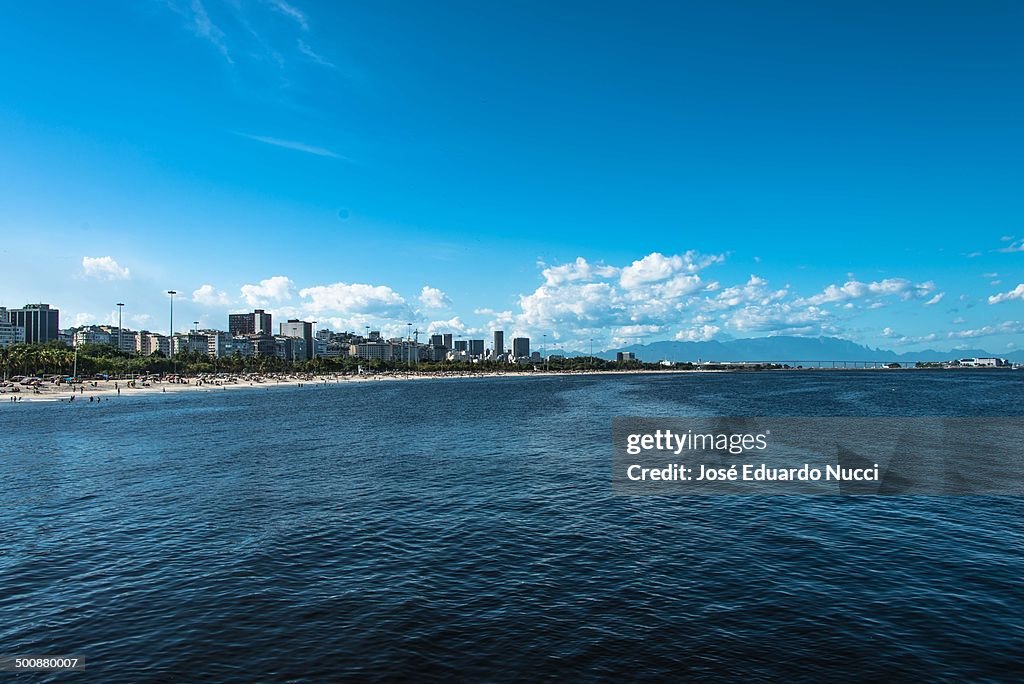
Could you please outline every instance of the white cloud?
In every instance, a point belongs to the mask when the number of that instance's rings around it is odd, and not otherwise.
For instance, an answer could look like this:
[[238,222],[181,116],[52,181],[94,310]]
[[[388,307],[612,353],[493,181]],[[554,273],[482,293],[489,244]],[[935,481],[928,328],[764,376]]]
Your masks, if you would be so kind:
[[239,136],[265,144],[290,150],[303,152],[317,156],[333,158],[348,161],[347,158],[329,149],[320,146],[310,145],[305,143],[274,137],[248,134],[244,133],[237,133]]
[[452,302],[445,292],[437,288],[426,285],[422,289],[419,298],[420,303],[427,309],[442,309],[450,306]]
[[1024,323],[1017,321],[1007,321],[994,325],[989,325],[979,328],[960,331],[948,332],[947,337],[957,339],[965,339],[995,335],[1000,334],[1019,334],[1024,331]]
[[333,284],[310,287],[300,290],[299,296],[304,299],[303,306],[305,310],[319,315],[323,314],[339,316],[350,319],[354,315],[374,316],[380,318],[389,318],[413,320],[413,313],[403,297],[388,286],[338,282]]
[[[674,336],[678,339],[710,339],[727,330],[750,334],[837,334],[832,314],[820,306],[792,296],[789,285],[773,288],[762,276],[752,275],[743,283],[722,288],[718,281],[705,282],[700,271],[724,260],[722,255],[701,255],[692,251],[674,256],[653,252],[622,267],[591,263],[581,257],[565,265],[551,266],[539,262],[544,282],[532,293],[520,295],[517,312],[477,311],[493,317],[489,326],[533,337],[546,333],[564,338],[569,345],[585,343],[591,337],[630,342],[641,336]],[[910,293],[912,297],[933,290],[935,285],[880,281],[849,286],[854,294]]]
[[273,9],[295,21],[304,32],[309,29],[308,19],[304,13],[296,7],[283,0],[269,0],[269,4]]
[[682,255],[676,255],[666,256],[658,252],[651,253],[621,270],[620,283],[624,289],[630,290],[642,285],[663,281],[680,272],[695,273],[713,264],[724,260],[724,256],[720,255],[703,256],[692,250]]
[[619,269],[611,266],[590,264],[584,257],[578,257],[575,261],[568,264],[544,268],[542,272],[546,285],[556,286],[575,281],[591,281],[597,279],[604,279],[615,278],[619,273]]
[[904,278],[890,278],[879,281],[869,282],[863,282],[851,279],[841,286],[832,284],[826,287],[820,294],[808,297],[804,301],[809,304],[818,305],[829,303],[842,303],[852,300],[868,298],[896,296],[904,300],[929,296],[936,288],[935,283],[930,281],[914,285],[911,281]]
[[1008,292],[996,294],[988,297],[989,304],[995,304],[1007,301],[1024,299],[1024,283],[1022,283],[1017,285],[1014,289]]
[[336,68],[335,64],[315,51],[303,40],[299,39],[297,44],[299,52],[315,63],[328,68]]
[[721,328],[715,325],[705,324],[689,329],[681,330],[675,335],[675,339],[679,341],[708,341],[714,338],[720,332]]
[[84,276],[103,280],[125,280],[130,279],[130,270],[126,267],[121,267],[111,256],[93,257],[86,256],[82,258],[82,267]]
[[931,306],[937,304],[944,298],[945,294],[944,292],[940,292],[935,295],[924,304],[924,306]]
[[468,326],[462,321],[460,317],[456,316],[448,320],[436,320],[429,323],[427,327],[427,334],[451,333],[457,336],[484,334],[484,330],[477,328]]
[[617,327],[612,330],[612,335],[611,342],[613,346],[623,346],[636,343],[643,343],[653,336],[658,336],[662,331],[662,326],[649,324],[647,325],[628,325]]
[[234,63],[229,53],[225,40],[225,34],[210,18],[201,0],[192,0],[191,7],[192,30],[195,34],[211,43],[221,54],[230,65]]
[[204,284],[192,292],[192,301],[205,306],[227,306],[231,304],[231,300],[225,291],[219,291],[210,284]]
[[261,281],[256,285],[248,284],[241,286],[241,295],[247,304],[254,307],[267,306],[273,303],[279,303],[292,299],[294,283],[288,278],[284,276],[275,276]]
[[96,321],[96,317],[89,313],[83,312],[75,314],[74,323],[74,327],[78,327],[86,325],[92,324]]

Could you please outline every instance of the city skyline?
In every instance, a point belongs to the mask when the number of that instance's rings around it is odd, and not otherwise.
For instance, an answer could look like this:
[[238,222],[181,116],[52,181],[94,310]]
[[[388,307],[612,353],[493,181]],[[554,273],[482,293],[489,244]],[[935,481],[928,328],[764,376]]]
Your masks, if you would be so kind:
[[0,307],[47,301],[63,310],[62,324],[112,323],[122,301],[124,324],[164,332],[168,290],[174,289],[176,328],[221,327],[229,313],[262,307],[278,319],[318,320],[322,326],[360,331],[368,324],[399,338],[408,327],[486,338],[496,329],[569,349],[614,348],[640,341],[730,339],[784,334],[837,336],[874,347],[1013,350],[1024,327],[1024,228],[1019,197],[1024,99],[1013,77],[1022,61],[1015,33],[1022,9],[996,2],[921,7],[868,3],[838,7],[783,3],[763,8],[651,6],[591,13],[581,4],[474,7],[473,12],[403,3],[401,10],[280,0],[248,3],[173,1],[121,5],[114,22],[81,6],[17,5],[0,30],[4,96],[0,103],[0,257],[6,262]]

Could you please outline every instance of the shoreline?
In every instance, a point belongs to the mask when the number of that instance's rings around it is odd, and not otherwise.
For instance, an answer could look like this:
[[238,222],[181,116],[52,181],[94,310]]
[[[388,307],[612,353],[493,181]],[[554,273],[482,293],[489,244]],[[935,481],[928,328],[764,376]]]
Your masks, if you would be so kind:
[[336,385],[340,384],[449,379],[606,376],[637,375],[680,375],[752,372],[841,372],[935,370],[908,368],[896,369],[880,368],[804,368],[747,369],[743,368],[695,369],[551,370],[546,371],[478,372],[449,371],[427,372],[400,372],[396,371],[359,375],[328,374],[320,375],[267,373],[267,374],[214,375],[168,380],[153,379],[145,381],[144,386],[130,386],[128,380],[90,380],[72,385],[43,383],[37,387],[17,385],[17,392],[8,382],[8,387],[0,387],[0,406],[21,404],[25,402],[64,403],[84,402],[90,403],[124,397],[162,395],[170,393],[266,389],[274,387],[293,387],[309,385]]

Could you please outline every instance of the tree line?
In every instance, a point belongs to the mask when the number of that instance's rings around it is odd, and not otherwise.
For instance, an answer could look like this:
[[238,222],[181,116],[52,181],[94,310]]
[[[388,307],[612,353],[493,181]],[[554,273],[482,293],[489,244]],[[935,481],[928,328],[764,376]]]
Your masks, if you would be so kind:
[[[118,350],[113,345],[85,344],[77,347],[77,377],[92,377],[97,374],[122,375],[228,373],[232,374],[282,372],[335,373],[355,373],[360,369],[373,372],[397,372],[411,369],[406,361],[364,360],[352,357],[337,358],[320,357],[310,360],[293,361],[267,356],[243,357],[239,355],[215,358],[199,352],[179,352],[169,357],[161,352],[146,356]],[[653,370],[665,368],[659,364],[634,361],[617,362],[594,357],[572,357],[520,365],[489,361],[474,363],[456,361],[420,362],[412,364],[414,369],[421,372],[480,372],[541,370],[564,371]],[[33,376],[59,375],[66,377],[75,373],[75,350],[59,342],[44,344],[16,344],[0,348],[0,365],[6,377],[18,375]],[[688,363],[676,363],[672,368],[687,369],[694,367]]]

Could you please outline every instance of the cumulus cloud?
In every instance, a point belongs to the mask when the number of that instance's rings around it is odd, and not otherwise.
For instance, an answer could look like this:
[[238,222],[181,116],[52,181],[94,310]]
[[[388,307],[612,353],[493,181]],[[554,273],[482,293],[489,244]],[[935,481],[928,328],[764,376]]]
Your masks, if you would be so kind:
[[935,295],[930,299],[924,303],[924,306],[931,306],[937,304],[944,298],[945,294],[944,292],[940,292]]
[[1017,285],[1014,289],[1007,292],[994,295],[988,297],[989,304],[996,304],[1007,301],[1024,299],[1024,283],[1022,283]]
[[936,288],[936,284],[930,281],[918,284],[904,278],[890,278],[879,281],[863,282],[851,279],[842,285],[829,284],[820,294],[807,297],[804,301],[809,304],[818,305],[829,303],[842,303],[852,300],[883,297],[897,297],[903,300],[914,298],[923,298],[931,295]]
[[130,270],[126,267],[120,266],[116,260],[109,256],[95,257],[90,257],[86,256],[82,258],[82,272],[85,277],[111,281],[116,280],[126,280],[130,278]]
[[363,315],[371,315],[383,318],[403,318],[411,320],[412,313],[405,299],[389,286],[339,282],[328,285],[322,285],[306,288],[299,291],[299,295],[303,300],[303,307],[312,313],[348,317],[358,314]]
[[636,261],[621,270],[620,283],[626,289],[634,289],[642,285],[664,281],[679,273],[694,273],[725,259],[720,255],[702,256],[691,250],[682,255],[676,255],[666,256],[658,252],[652,253]]
[[592,264],[582,257],[578,257],[575,261],[568,264],[547,267],[541,272],[547,286],[558,286],[569,282],[582,281],[588,281],[600,278],[604,279],[617,277],[620,269],[602,264]]
[[258,307],[292,300],[294,283],[288,278],[284,276],[274,276],[254,284],[246,284],[241,287],[241,296],[249,306]]
[[448,320],[436,320],[429,323],[427,327],[428,334],[450,333],[463,336],[470,335],[484,334],[484,330],[466,325],[458,315]]
[[713,339],[721,330],[720,326],[705,324],[696,327],[682,330],[676,333],[675,340],[682,341],[708,341]]
[[225,291],[218,291],[213,285],[205,284],[192,292],[192,301],[205,306],[227,306],[231,304],[231,300]]
[[888,296],[902,300],[935,295],[933,282],[916,284],[900,278],[862,284],[852,279],[843,286],[833,286],[815,297],[801,298],[794,296],[789,285],[772,287],[766,278],[755,274],[740,284],[723,286],[716,280],[706,280],[704,270],[724,260],[724,255],[705,255],[691,251],[681,254],[651,253],[622,267],[591,263],[582,257],[563,265],[552,266],[541,263],[543,282],[535,291],[520,295],[516,312],[477,311],[491,316],[490,327],[515,330],[518,334],[563,336],[571,345],[595,337],[621,342],[647,336],[694,340],[711,339],[728,331],[746,334],[836,334],[838,330],[834,309],[823,306],[827,301],[843,304],[866,297],[867,303]]
[[978,328],[959,331],[954,331],[947,334],[948,337],[954,339],[967,339],[1002,334],[1019,334],[1024,331],[1024,323],[1017,321],[1007,321],[994,325],[989,325]]
[[702,255],[690,250],[684,254],[670,255],[654,252],[623,267],[600,263],[592,263],[582,257],[563,265],[548,265],[541,263],[543,282],[534,292],[519,295],[519,312],[501,317],[493,316],[492,326],[502,325],[524,335],[548,334],[556,338],[561,335],[574,335],[577,341],[593,336],[607,337],[608,333],[623,339],[637,336],[629,331],[642,329],[663,331],[666,325],[678,326],[688,302],[701,293],[717,289],[718,284],[704,282],[698,271],[725,258],[718,255]]
[[422,289],[419,296],[419,300],[423,307],[427,309],[442,309],[450,306],[452,302],[445,292],[439,289],[425,285]]

